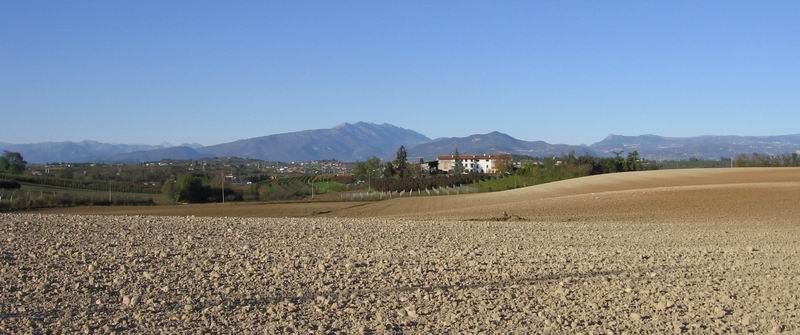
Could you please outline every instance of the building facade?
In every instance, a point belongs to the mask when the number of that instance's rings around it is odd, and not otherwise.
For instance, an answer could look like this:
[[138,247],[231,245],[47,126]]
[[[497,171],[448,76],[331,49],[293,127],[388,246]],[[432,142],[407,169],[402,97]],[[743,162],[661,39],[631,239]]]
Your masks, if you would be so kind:
[[[465,172],[488,173],[496,173],[501,165],[506,164],[510,164],[512,161],[512,156],[507,154],[491,154],[473,155],[463,154],[459,156]],[[452,171],[457,161],[453,155],[438,155],[438,169],[441,171]]]

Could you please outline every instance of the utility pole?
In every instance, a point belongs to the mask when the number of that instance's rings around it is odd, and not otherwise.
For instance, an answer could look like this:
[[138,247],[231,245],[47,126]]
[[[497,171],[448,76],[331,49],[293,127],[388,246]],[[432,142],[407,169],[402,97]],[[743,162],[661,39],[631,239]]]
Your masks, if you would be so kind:
[[224,205],[225,199],[225,191],[224,186],[225,182],[225,178],[224,169],[222,172],[222,181],[221,179],[222,187],[222,202]]
[[112,185],[110,181],[109,182],[109,205],[113,204],[112,203]]

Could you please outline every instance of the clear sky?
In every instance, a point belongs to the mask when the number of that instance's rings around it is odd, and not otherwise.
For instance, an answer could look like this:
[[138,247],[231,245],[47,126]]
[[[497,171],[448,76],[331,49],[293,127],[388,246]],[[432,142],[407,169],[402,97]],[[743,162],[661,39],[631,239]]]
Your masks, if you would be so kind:
[[588,145],[611,133],[631,135],[650,133],[671,136],[710,134],[766,135],[800,133],[800,1],[252,1],[0,1],[0,142],[20,143],[88,139],[118,143],[198,142],[207,145],[239,139],[310,128],[328,128],[343,122],[385,122],[416,130],[430,137],[461,136],[498,130],[522,139]]

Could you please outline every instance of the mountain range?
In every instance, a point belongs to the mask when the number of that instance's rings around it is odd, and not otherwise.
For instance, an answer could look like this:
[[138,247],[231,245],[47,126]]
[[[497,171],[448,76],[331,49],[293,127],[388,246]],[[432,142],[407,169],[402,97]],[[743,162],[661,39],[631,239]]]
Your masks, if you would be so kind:
[[497,131],[485,134],[431,139],[415,131],[388,124],[358,123],[345,123],[329,129],[318,129],[276,134],[207,146],[196,144],[172,145],[166,142],[160,145],[112,144],[93,141],[22,144],[0,143],[0,150],[19,151],[27,161],[33,163],[58,162],[121,162],[130,163],[170,159],[187,160],[217,157],[235,157],[287,162],[332,159],[349,162],[363,160],[371,156],[391,159],[399,146],[404,145],[407,149],[409,159],[415,160],[419,158],[432,159],[439,154],[448,154],[457,149],[462,153],[505,153],[538,157],[555,156],[570,152],[600,156],[611,156],[616,152],[637,150],[643,158],[659,160],[696,158],[715,159],[746,153],[783,154],[800,151],[800,135],[764,136],[721,136],[667,137],[652,135],[630,136],[610,135],[601,141],[590,145],[551,144],[543,141],[525,141]]

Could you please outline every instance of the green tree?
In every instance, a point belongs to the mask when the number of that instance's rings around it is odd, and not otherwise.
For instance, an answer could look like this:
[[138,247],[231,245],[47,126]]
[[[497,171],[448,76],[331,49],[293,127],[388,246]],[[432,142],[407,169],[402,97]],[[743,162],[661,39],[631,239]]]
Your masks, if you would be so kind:
[[354,167],[354,176],[357,180],[368,183],[368,188],[372,189],[371,188],[371,184],[373,179],[380,177],[383,169],[380,159],[374,156],[372,156],[364,162],[358,162]]
[[620,155],[625,151],[622,150],[618,151],[611,151],[614,153],[615,157],[609,160],[604,161],[606,168],[607,172],[612,173],[619,172],[623,172],[625,169],[625,164],[624,160]]
[[463,162],[459,153],[458,149],[456,148],[453,154],[454,164],[452,171],[453,174],[459,175],[464,173],[464,169]]
[[192,203],[206,202],[209,195],[210,189],[203,184],[203,178],[196,176],[187,174],[180,177],[177,181],[175,187],[179,200],[186,201]]
[[4,151],[3,155],[0,158],[0,171],[3,171],[17,174],[24,172],[26,167],[27,163],[19,152]]
[[402,144],[398,150],[397,149],[396,157],[393,163],[396,174],[401,178],[405,178],[408,177],[408,173],[407,152],[405,148]]
[[628,171],[638,171],[642,170],[642,165],[638,151],[633,151],[629,153],[628,152],[627,158],[625,162],[625,170]]

